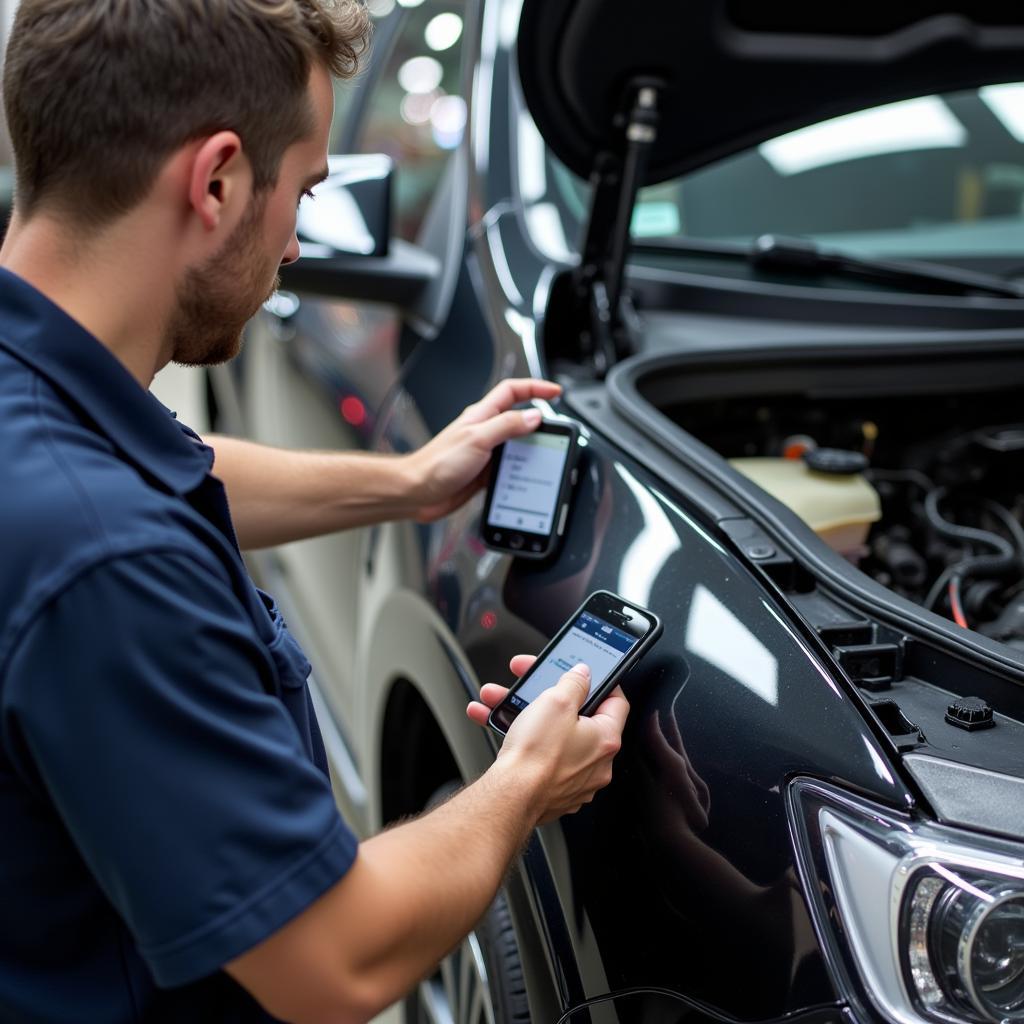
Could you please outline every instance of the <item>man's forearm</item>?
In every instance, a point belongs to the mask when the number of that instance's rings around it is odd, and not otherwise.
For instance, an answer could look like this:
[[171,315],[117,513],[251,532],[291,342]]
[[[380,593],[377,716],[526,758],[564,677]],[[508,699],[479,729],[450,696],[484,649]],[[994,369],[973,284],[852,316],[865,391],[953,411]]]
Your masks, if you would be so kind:
[[358,868],[374,876],[374,884],[366,884],[366,893],[380,915],[370,934],[362,934],[354,973],[368,984],[385,1005],[398,998],[424,975],[476,925],[489,906],[511,862],[527,842],[534,822],[530,799],[513,790],[518,783],[505,773],[491,772],[427,816],[382,833],[361,844]]
[[470,406],[418,451],[401,457],[359,453],[291,452],[222,436],[209,439],[216,454],[214,472],[225,483],[241,548],[263,547],[391,519],[414,517],[430,522],[463,505],[483,484],[493,451],[505,441],[533,432],[541,422],[540,409],[513,410],[515,404],[538,399],[550,400],[560,393],[559,385],[547,381],[507,379]]
[[301,916],[263,944],[227,966],[229,973],[257,996],[270,1013],[302,1021],[367,1021],[411,989],[480,919],[491,902],[512,859],[525,843],[535,822],[540,781],[535,772],[531,782],[509,764],[494,769],[428,815],[386,831],[361,844],[358,857],[346,877]]
[[360,453],[303,452],[277,449],[234,438],[217,436],[206,439],[215,452],[214,473],[225,485],[240,546],[244,549],[261,548],[409,515],[416,511],[410,497],[413,490],[410,465],[405,457]]

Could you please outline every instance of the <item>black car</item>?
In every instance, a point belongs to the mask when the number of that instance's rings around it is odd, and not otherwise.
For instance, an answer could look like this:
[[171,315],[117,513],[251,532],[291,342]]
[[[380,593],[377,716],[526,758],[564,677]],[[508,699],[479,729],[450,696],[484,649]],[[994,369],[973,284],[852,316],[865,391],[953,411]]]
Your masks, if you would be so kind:
[[378,24],[372,64],[354,86],[340,87],[331,177],[299,214],[305,252],[249,330],[243,357],[210,377],[217,425],[276,445],[403,452],[422,444],[501,377],[531,374],[558,378],[566,396],[546,413],[581,425],[580,474],[558,556],[537,562],[489,551],[480,540],[481,498],[436,525],[395,523],[286,547],[252,558],[307,647],[342,810],[362,832],[420,810],[492,762],[497,738],[467,721],[463,709],[483,681],[508,681],[508,656],[540,649],[591,590],[609,589],[656,611],[665,634],[625,685],[633,708],[612,785],[580,813],[538,830],[490,915],[406,1004],[409,1021],[865,1021],[995,1024],[1024,1020],[1024,216],[1024,12],[984,1],[802,6],[726,0],[624,4],[600,0],[372,0]]

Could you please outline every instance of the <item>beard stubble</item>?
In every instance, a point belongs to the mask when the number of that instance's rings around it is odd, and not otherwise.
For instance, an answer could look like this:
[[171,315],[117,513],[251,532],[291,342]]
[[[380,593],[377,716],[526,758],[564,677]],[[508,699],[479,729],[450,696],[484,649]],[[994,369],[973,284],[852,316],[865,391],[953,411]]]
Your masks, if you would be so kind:
[[229,237],[222,248],[200,267],[190,268],[177,291],[177,308],[165,335],[172,361],[187,366],[210,366],[224,363],[239,354],[244,326],[263,304],[280,286],[280,279],[274,267],[274,277],[268,282],[267,256],[262,239],[263,218],[267,200],[265,196],[254,201],[251,208]]

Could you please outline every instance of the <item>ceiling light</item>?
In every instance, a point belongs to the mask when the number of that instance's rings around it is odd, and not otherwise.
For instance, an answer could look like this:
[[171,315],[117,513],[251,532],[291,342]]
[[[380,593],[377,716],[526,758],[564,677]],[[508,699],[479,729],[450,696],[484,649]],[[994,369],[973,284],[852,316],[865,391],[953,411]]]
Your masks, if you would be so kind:
[[920,150],[958,147],[964,145],[967,133],[963,125],[939,96],[926,96],[844,115],[782,136],[760,146],[758,150],[778,174],[786,176],[866,157]]
[[442,65],[434,57],[420,56],[409,59],[401,65],[397,74],[398,82],[407,93],[429,93],[437,89],[441,82],[443,75]]
[[458,15],[453,13],[441,13],[430,20],[425,29],[425,40],[430,49],[437,51],[447,50],[456,43],[462,34],[463,26],[462,18]]
[[983,87],[979,91],[979,95],[993,113],[1018,142],[1024,142],[1024,84],[1017,83]]

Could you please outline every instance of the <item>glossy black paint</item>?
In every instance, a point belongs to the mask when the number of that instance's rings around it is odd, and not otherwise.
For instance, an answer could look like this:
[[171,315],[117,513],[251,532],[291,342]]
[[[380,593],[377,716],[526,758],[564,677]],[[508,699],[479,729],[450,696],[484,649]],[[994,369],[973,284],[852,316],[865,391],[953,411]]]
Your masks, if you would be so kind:
[[[468,585],[480,568],[470,509],[446,527],[461,539],[447,564],[465,596],[447,615],[479,678],[505,680],[510,650],[537,650],[594,587],[612,588],[652,607],[664,619],[665,631],[656,648],[623,684],[633,710],[614,782],[585,812],[564,821],[554,843],[567,845],[570,882],[566,921],[586,997],[633,984],[679,991],[740,1020],[766,1019],[836,998],[822,966],[794,869],[784,807],[785,782],[799,773],[833,779],[895,807],[908,805],[910,794],[893,770],[856,701],[815,657],[784,607],[777,606],[758,581],[686,508],[685,496],[669,496],[641,469],[592,434],[564,551],[551,566],[496,559],[491,572]],[[763,675],[739,678],[728,658],[748,644]],[[480,621],[488,611],[498,617],[498,628],[486,629]]]

